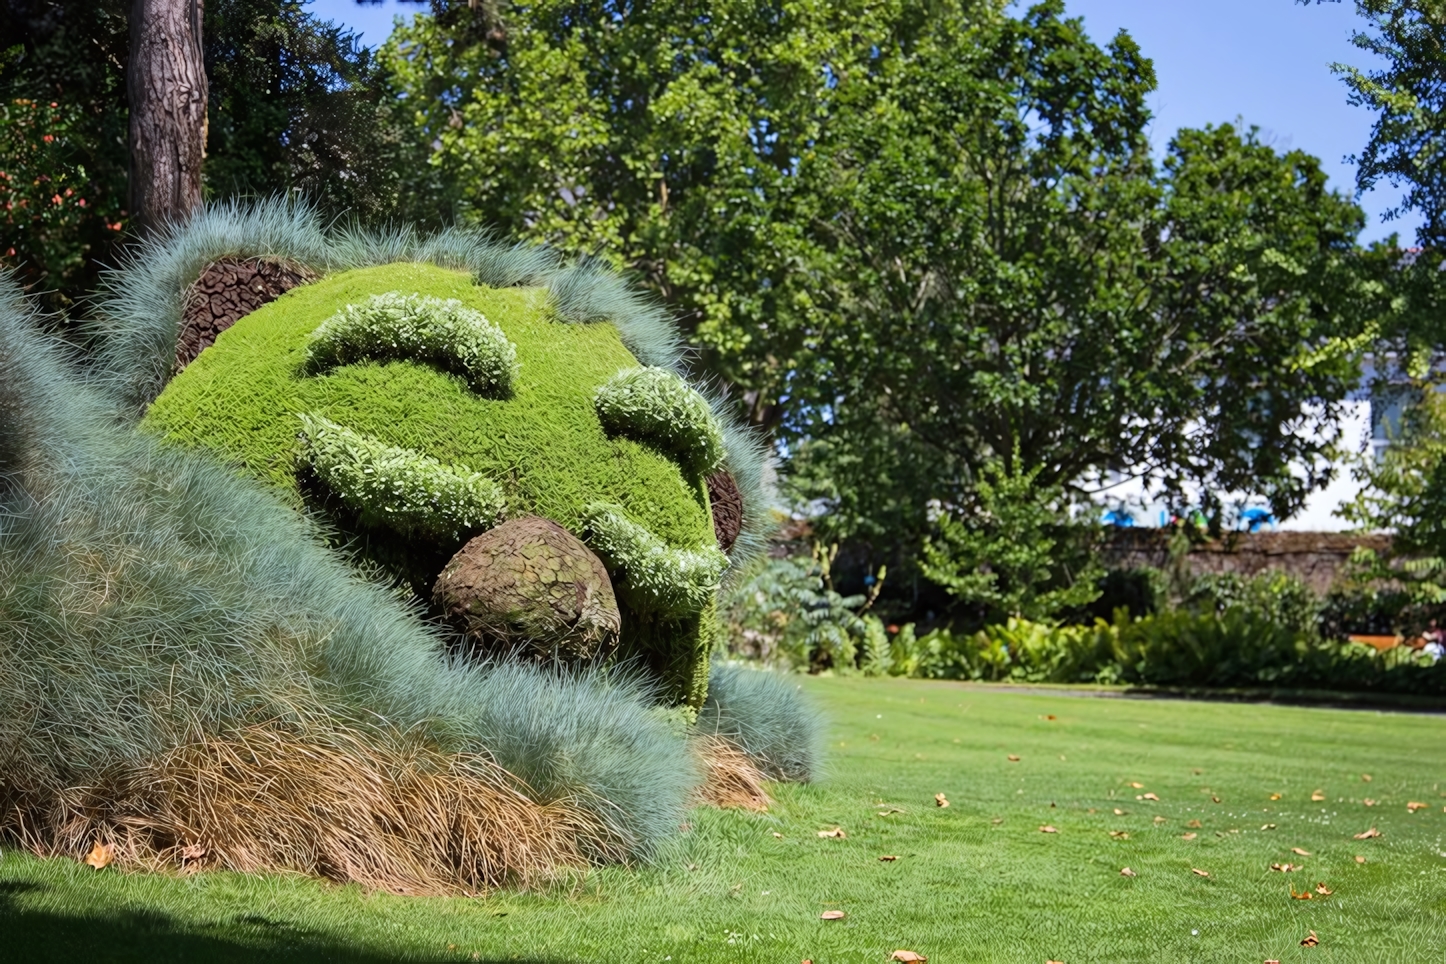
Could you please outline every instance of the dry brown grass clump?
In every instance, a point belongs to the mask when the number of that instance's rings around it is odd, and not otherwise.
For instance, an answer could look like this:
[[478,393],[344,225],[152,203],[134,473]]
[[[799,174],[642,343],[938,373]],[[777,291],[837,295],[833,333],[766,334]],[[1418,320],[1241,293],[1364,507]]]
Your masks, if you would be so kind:
[[305,737],[274,727],[252,727],[230,737],[206,739],[184,745],[155,760],[114,771],[96,785],[49,793],[20,793],[0,782],[0,796],[10,798],[0,826],[39,854],[84,856],[97,842],[111,846],[117,865],[140,869],[226,869],[244,872],[295,872],[405,894],[474,894],[502,885],[527,886],[546,883],[593,860],[624,858],[596,818],[567,803],[538,804],[516,789],[517,782],[485,757],[444,753],[397,734],[382,746],[374,736],[345,731]]
[[694,791],[694,803],[722,808],[738,808],[761,812],[766,810],[771,802],[764,787],[767,777],[744,752],[731,742],[718,737],[704,737],[694,741],[693,746],[705,779]]

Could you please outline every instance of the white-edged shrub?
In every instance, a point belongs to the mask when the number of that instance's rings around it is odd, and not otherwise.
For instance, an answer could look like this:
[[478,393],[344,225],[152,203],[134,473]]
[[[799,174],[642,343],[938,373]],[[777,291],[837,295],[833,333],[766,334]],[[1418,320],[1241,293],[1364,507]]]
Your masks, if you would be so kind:
[[594,502],[585,512],[589,545],[612,570],[621,570],[622,578],[614,588],[634,610],[675,618],[699,613],[709,604],[718,590],[722,574],[728,565],[727,557],[714,545],[692,549],[674,549],[664,544],[656,535],[629,519],[619,506]]
[[515,347],[498,326],[457,300],[389,292],[372,296],[361,304],[347,305],[308,335],[308,369],[314,372],[367,359],[422,361],[462,376],[476,392],[492,395],[509,395],[518,370]]
[[390,446],[317,416],[301,415],[305,458],[318,477],[370,524],[382,523],[401,532],[423,534],[443,539],[455,539],[468,531],[489,528],[502,519],[506,502],[500,485],[482,474],[448,465],[415,450]]

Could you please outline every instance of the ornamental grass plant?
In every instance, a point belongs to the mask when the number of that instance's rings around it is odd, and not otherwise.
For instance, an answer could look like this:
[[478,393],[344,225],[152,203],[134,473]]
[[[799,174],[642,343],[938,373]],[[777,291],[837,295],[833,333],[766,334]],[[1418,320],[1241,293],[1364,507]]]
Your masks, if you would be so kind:
[[300,739],[329,738],[335,726],[413,732],[439,752],[486,755],[532,800],[585,810],[604,832],[591,846],[598,853],[644,858],[675,828],[696,773],[683,742],[648,715],[646,687],[622,675],[558,674],[518,665],[448,666],[441,637],[381,586],[365,583],[324,547],[306,521],[275,497],[212,461],[118,429],[115,408],[68,374],[56,344],[37,331],[11,288],[0,321],[6,430],[0,557],[0,771],[7,800],[59,801],[64,789],[97,783],[117,768],[144,767],[180,747],[257,725],[276,726]]

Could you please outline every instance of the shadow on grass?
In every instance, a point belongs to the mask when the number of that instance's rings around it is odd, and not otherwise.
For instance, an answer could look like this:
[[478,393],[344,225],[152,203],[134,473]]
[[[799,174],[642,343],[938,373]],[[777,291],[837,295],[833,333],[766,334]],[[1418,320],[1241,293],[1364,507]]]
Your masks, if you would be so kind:
[[[300,928],[256,914],[243,914],[223,923],[196,925],[154,911],[134,910],[88,914],[81,912],[70,914],[27,908],[17,899],[25,895],[40,896],[48,889],[45,885],[26,882],[0,882],[0,959],[21,962],[187,962],[237,962],[335,962],[341,964],[387,964],[400,960],[423,961],[430,959],[411,955],[401,958],[339,943],[334,936]],[[565,964],[562,958],[484,958],[483,964]],[[473,961],[472,957],[435,957],[432,961]]]

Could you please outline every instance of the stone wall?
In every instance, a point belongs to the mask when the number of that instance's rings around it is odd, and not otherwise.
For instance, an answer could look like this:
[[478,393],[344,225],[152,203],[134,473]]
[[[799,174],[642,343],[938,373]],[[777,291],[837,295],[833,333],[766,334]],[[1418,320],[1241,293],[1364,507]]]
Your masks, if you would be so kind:
[[[1352,552],[1361,545],[1383,552],[1390,544],[1390,536],[1332,532],[1261,532],[1230,534],[1220,540],[1196,544],[1186,558],[1186,566],[1193,575],[1231,572],[1247,576],[1267,571],[1281,571],[1299,578],[1318,593],[1324,594],[1339,580]],[[1169,542],[1171,534],[1168,530],[1141,528],[1118,528],[1111,531],[1104,555],[1108,566],[1122,568],[1145,566],[1164,568],[1169,564]]]

